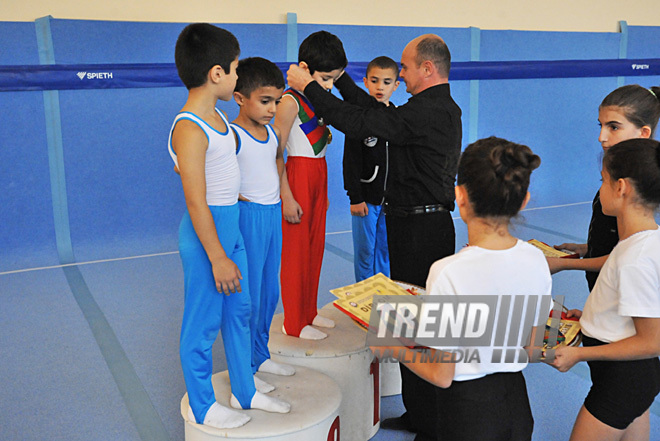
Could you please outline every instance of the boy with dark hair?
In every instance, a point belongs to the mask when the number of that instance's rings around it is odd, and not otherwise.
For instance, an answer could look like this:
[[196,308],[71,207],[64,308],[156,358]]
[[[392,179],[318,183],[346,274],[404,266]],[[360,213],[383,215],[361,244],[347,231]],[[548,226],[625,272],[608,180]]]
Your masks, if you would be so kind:
[[185,298],[180,343],[181,362],[190,405],[188,415],[189,421],[220,428],[232,428],[244,425],[250,417],[216,403],[212,382],[212,346],[221,328],[232,391],[231,406],[239,408],[255,408],[278,412],[288,411],[288,404],[264,395],[256,390],[252,374],[249,353],[244,350],[250,343],[249,323],[250,313],[250,300],[248,286],[241,287],[242,274],[247,277],[246,255],[238,224],[239,212],[237,203],[240,177],[236,154],[236,142],[225,115],[214,107],[217,100],[230,100],[236,83],[239,48],[237,39],[230,33],[211,24],[190,24],[180,33],[175,50],[175,61],[182,80],[188,89],[187,101],[172,125],[168,144],[169,152],[180,174],[187,207],[179,229],[179,248],[184,270]]
[[[324,248],[327,204],[327,171],[325,155],[330,133],[322,118],[318,118],[313,107],[301,91],[290,89],[285,92],[277,113],[274,124],[280,131],[282,144],[286,146],[288,157],[281,187],[284,220],[281,283],[284,312],[283,330],[285,334],[307,339],[322,339],[328,335],[310,326],[334,327],[334,321],[317,315],[317,300],[319,280]],[[347,63],[342,43],[336,36],[325,31],[319,31],[308,36],[299,47],[299,66],[308,70],[314,80],[326,91],[332,89],[334,81],[340,76]]]
[[[385,218],[383,206],[389,159],[388,154],[389,142],[381,137],[370,136],[364,139],[352,138],[350,133],[346,133],[343,161],[344,186],[350,199],[350,210],[352,217],[352,231],[354,254],[354,266],[356,283],[381,272],[389,277],[390,273]],[[389,99],[398,86],[399,67],[390,57],[380,56],[369,62],[363,82],[369,93],[375,100],[389,106]]]
[[[231,125],[238,138],[238,163],[241,175],[239,199],[240,214],[239,223],[244,240],[250,277],[248,281],[253,313],[250,320],[252,373],[263,372],[281,375],[294,375],[295,369],[290,366],[271,361],[268,345],[270,325],[279,299],[279,274],[282,246],[282,229],[280,191],[280,181],[284,166],[282,147],[279,142],[278,130],[268,125],[274,116],[284,89],[284,80],[282,72],[274,63],[262,58],[255,57],[240,60],[237,71],[239,76],[234,93],[234,99],[240,107],[239,115]],[[274,389],[255,376],[255,383],[264,387],[261,391]]]

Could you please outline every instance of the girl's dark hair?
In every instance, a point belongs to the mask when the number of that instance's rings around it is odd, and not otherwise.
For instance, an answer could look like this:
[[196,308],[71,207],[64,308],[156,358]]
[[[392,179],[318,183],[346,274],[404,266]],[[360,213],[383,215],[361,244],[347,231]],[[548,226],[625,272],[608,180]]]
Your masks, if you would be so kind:
[[660,87],[652,87],[648,89],[636,84],[634,85],[628,85],[618,88],[605,97],[600,106],[600,108],[608,107],[612,106],[621,108],[626,118],[638,128],[648,125],[651,129],[651,137],[653,137],[660,117]]
[[319,31],[311,34],[303,40],[299,48],[298,61],[307,63],[311,75],[316,71],[325,72],[330,72],[336,69],[344,69],[347,65],[347,58],[341,40],[336,36],[326,31]]
[[179,76],[188,90],[205,84],[209,70],[214,66],[219,65],[226,73],[230,73],[231,63],[240,55],[240,48],[237,39],[231,32],[207,23],[194,23],[185,27],[178,37],[175,48],[175,62]]
[[255,90],[261,87],[267,87],[271,86],[279,89],[283,89],[285,85],[283,74],[281,70],[272,62],[260,57],[251,57],[240,60],[237,69],[238,80],[235,87],[235,91],[240,93],[247,97]]
[[660,142],[650,139],[638,139],[623,141],[610,148],[604,153],[603,166],[613,180],[625,178],[631,180],[640,199],[642,204],[654,208],[660,205]]
[[510,218],[516,215],[520,210],[528,189],[532,171],[538,167],[541,161],[539,157],[533,153],[529,147],[511,142],[500,138],[490,137],[475,142],[467,147],[460,158],[458,168],[457,184],[465,187],[475,215],[481,217],[501,217]]

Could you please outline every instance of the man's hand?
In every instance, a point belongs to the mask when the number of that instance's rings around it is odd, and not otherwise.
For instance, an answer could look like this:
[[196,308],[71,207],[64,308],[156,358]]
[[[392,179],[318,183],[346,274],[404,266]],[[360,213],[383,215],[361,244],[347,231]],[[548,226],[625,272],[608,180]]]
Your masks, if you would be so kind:
[[362,202],[362,203],[350,205],[350,212],[352,216],[356,216],[363,217],[368,215],[368,208],[366,202]]
[[300,62],[299,65],[291,64],[287,73],[287,82],[289,86],[294,89],[299,91],[303,91],[308,84],[314,81],[305,62]]

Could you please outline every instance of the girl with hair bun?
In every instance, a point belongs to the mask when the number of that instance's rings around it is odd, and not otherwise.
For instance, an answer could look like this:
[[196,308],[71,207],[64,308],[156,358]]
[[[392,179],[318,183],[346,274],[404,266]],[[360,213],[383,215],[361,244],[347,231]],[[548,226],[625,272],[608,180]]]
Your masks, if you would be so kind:
[[[648,89],[638,85],[627,85],[614,90],[604,99],[599,107],[599,124],[601,128],[598,140],[605,151],[610,147],[624,140],[636,138],[653,138],[660,116],[660,87],[652,87]],[[604,215],[597,191],[592,204],[592,216],[589,227],[587,244],[565,243],[554,247],[558,249],[565,249],[578,253],[582,259],[547,258],[552,273],[564,270],[585,270],[589,291],[593,289],[600,270],[613,248],[619,240],[616,218]]]
[[570,440],[649,440],[649,409],[660,389],[660,240],[660,229],[653,216],[660,204],[660,143],[647,139],[631,139],[617,144],[606,151],[603,159],[602,180],[600,199],[604,214],[616,217],[620,240],[605,263],[582,311],[576,310],[569,311],[569,315],[580,317],[583,335],[583,347],[561,347],[556,350],[553,366],[564,373],[579,361],[588,361],[593,384],[577,417]]
[[[427,281],[426,290],[429,296],[497,296],[499,306],[510,296],[525,296],[525,304],[551,294],[551,278],[546,261],[541,251],[511,235],[509,228],[511,218],[517,215],[529,200],[528,188],[532,171],[540,165],[540,159],[529,147],[513,143],[503,139],[493,137],[477,141],[466,148],[459,161],[457,183],[455,188],[456,202],[462,219],[467,224],[469,245],[456,254],[439,260],[432,265]],[[531,440],[533,420],[522,370],[529,362],[521,344],[506,348],[515,351],[515,357],[506,358],[503,350],[498,358],[497,347],[478,347],[478,359],[460,360],[451,357],[450,352],[473,351],[475,347],[435,347],[428,350],[430,359],[450,361],[429,363],[409,352],[417,350],[398,347],[389,348],[410,369],[423,379],[437,386],[438,422],[437,431],[439,439],[458,440]],[[522,343],[531,335],[533,328],[523,324],[516,329]],[[539,313],[537,307],[533,323],[538,323]],[[499,317],[499,308],[494,313]]]

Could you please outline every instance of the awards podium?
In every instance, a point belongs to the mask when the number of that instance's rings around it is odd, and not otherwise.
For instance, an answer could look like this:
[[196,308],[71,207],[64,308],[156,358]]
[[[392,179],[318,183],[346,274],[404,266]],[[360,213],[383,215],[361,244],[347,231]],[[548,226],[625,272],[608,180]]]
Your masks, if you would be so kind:
[[[308,340],[287,336],[282,333],[283,314],[274,315],[271,327],[269,347],[273,361],[294,365],[298,369],[302,366],[322,372],[334,380],[339,386],[342,396],[342,400],[339,410],[341,440],[365,441],[373,437],[380,427],[380,365],[366,345],[366,333],[361,329],[347,316],[329,304],[320,311],[321,315],[335,321],[335,328],[319,328],[329,336],[322,340]],[[316,388],[315,384],[307,385],[310,394]]]
[[[339,440],[339,409],[341,401],[341,392],[335,381],[320,372],[303,367],[296,366],[296,373],[292,376],[281,376],[259,373],[258,377],[277,388],[267,395],[284,400],[291,404],[291,412],[287,414],[271,413],[260,410],[237,410],[250,416],[251,420],[242,427],[231,429],[218,429],[188,421],[188,395],[184,395],[180,405],[182,416],[185,422],[185,441],[211,441],[230,440],[253,441],[263,440],[274,441],[330,441]],[[212,380],[216,397],[219,404],[229,407],[229,399],[231,395],[228,372],[224,371],[212,376]]]

